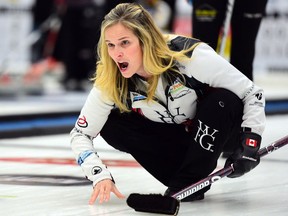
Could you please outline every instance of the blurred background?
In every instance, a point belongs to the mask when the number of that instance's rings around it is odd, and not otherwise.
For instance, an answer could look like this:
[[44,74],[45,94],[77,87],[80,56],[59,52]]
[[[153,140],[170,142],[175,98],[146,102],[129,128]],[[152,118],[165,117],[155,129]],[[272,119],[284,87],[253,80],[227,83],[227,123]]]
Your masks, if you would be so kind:
[[[96,47],[99,36],[100,24],[105,14],[119,2],[134,2],[136,1],[94,0],[0,0],[0,134],[0,138],[10,138],[48,134],[67,133],[71,130],[88,93],[92,86],[90,79],[95,70],[96,58]],[[256,42],[256,48],[253,66],[254,80],[256,84],[264,88],[267,99],[266,113],[270,114],[288,114],[288,0],[268,0],[266,11],[261,23]],[[192,15],[193,3],[185,0],[166,1],[162,0],[139,0],[138,2],[148,9],[163,32],[193,36],[192,27]],[[224,57],[229,59],[229,53],[230,33],[228,33]]]

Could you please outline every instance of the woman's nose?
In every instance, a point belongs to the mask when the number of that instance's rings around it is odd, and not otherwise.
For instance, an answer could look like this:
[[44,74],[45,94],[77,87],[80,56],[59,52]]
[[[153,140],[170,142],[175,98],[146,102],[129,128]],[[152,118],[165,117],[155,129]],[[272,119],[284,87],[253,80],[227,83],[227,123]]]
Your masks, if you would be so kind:
[[119,58],[123,57],[123,52],[118,52],[117,57]]
[[123,52],[121,48],[117,48],[115,54],[116,57],[119,58],[123,57]]

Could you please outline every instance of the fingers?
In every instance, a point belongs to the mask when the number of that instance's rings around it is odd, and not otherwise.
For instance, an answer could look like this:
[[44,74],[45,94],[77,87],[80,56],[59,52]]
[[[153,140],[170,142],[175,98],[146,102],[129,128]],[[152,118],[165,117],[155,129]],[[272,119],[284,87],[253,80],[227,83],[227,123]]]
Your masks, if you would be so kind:
[[89,201],[89,204],[94,204],[98,197],[98,199],[100,204],[102,204],[105,200],[105,202],[109,201],[110,197],[111,187],[108,186],[104,184],[105,185],[101,184],[98,186],[97,184],[95,187]]
[[125,198],[125,196],[119,192],[119,191],[116,187],[115,185],[114,188],[113,192],[118,198],[123,199]]
[[103,188],[103,190],[101,187],[99,198],[99,203],[102,204],[104,202],[106,202],[110,200],[110,196],[111,188],[105,187],[107,188]]
[[94,203],[96,200],[99,194],[99,190],[94,190],[90,198],[89,203],[90,205]]
[[93,192],[90,198],[89,203],[90,205],[94,203],[98,199],[100,204],[104,203],[102,202],[107,202],[109,201],[111,196],[111,192],[115,194],[118,198],[122,199],[126,197],[125,196],[119,192],[119,191],[111,180],[104,180],[102,181],[97,183],[94,188]]

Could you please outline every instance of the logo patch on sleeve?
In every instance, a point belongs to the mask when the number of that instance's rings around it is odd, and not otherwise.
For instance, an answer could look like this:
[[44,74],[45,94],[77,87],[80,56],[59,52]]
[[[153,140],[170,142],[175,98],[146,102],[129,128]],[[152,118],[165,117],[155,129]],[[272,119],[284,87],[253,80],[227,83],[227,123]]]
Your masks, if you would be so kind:
[[84,128],[88,127],[88,123],[85,116],[81,117],[79,117],[77,123],[78,126],[82,128]]
[[257,141],[253,139],[246,139],[246,145],[252,147],[257,147]]
[[91,173],[92,171],[92,175],[96,175],[102,172],[102,168],[98,166],[94,166],[96,167],[93,167]]

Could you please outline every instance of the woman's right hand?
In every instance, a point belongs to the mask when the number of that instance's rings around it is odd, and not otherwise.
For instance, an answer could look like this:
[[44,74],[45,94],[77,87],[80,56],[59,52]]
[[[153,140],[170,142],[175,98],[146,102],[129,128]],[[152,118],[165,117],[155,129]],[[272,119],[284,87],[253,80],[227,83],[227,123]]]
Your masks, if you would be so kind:
[[107,202],[110,200],[110,196],[111,192],[115,194],[119,199],[123,199],[126,197],[122,194],[121,194],[117,188],[114,183],[111,179],[104,179],[96,184],[93,190],[93,192],[90,198],[89,203],[91,205],[98,199],[100,204],[104,203],[102,202]]

